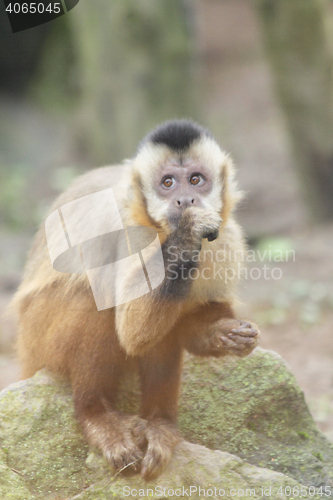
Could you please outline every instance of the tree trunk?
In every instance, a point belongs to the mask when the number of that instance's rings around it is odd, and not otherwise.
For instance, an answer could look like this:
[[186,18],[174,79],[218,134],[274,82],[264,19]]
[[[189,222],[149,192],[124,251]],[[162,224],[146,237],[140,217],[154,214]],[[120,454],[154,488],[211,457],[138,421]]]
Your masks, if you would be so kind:
[[197,117],[198,106],[194,94],[194,45],[191,41],[190,17],[183,1],[176,0],[85,0],[69,13],[79,65],[81,88],[81,98],[79,106],[78,135],[87,157],[98,164],[114,162],[134,153],[137,143],[150,129],[163,120],[178,117]]
[[306,203],[314,220],[324,220],[333,219],[333,60],[332,56],[333,42],[330,37],[330,15],[327,0],[257,0],[257,5],[263,28],[264,42],[273,71],[277,91],[289,125],[291,141]]

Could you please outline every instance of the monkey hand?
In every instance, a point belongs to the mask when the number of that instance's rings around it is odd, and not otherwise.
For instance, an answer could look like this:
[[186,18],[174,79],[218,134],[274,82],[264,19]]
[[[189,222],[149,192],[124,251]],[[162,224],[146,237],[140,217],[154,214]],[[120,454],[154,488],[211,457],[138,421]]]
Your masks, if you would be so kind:
[[212,241],[218,238],[220,225],[221,225],[221,217],[217,213],[198,207],[190,207],[184,211],[181,219],[180,226],[181,230],[186,234],[190,233],[194,239],[200,244],[202,239],[208,239],[208,241]]
[[244,357],[251,353],[258,343],[259,333],[258,327],[253,322],[252,324],[248,322],[239,320],[227,320],[219,323],[219,327],[214,333],[215,350],[221,351],[221,355],[228,354],[233,354],[242,357]]

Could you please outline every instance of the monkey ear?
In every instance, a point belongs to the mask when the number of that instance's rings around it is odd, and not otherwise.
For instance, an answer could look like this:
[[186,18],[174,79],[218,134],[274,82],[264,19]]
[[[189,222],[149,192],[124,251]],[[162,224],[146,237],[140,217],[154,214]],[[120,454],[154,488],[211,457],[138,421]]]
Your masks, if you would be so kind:
[[235,168],[232,160],[228,155],[226,160],[221,167],[221,171],[220,176],[221,176],[222,192],[222,209],[221,213],[222,221],[226,221],[239,201],[243,198],[244,192],[238,189],[237,183],[235,179]]

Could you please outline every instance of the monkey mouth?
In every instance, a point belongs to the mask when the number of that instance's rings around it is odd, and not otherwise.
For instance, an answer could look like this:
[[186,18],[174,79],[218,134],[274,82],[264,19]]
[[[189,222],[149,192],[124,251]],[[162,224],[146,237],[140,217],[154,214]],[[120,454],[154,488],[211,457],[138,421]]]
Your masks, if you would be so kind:
[[169,225],[173,228],[171,229],[175,229],[178,227],[183,211],[179,211],[175,212],[169,212],[168,215],[168,219]]

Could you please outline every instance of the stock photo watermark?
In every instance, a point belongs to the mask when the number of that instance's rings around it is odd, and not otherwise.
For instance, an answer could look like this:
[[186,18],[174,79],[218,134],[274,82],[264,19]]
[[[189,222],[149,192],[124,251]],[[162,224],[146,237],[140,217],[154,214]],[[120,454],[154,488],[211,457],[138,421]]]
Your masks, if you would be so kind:
[[77,273],[86,272],[98,310],[102,310],[123,304],[147,294],[161,284],[165,277],[165,271],[162,251],[157,231],[147,227],[124,227],[113,190],[111,188],[88,195],[66,204],[51,213],[46,219],[45,227],[48,250],[53,268],[58,272]]
[[194,486],[167,487],[157,486],[153,488],[132,488],[129,486],[123,486],[123,496],[126,497],[138,498],[143,497],[173,498],[177,497],[190,498],[194,496],[204,498],[214,497],[215,498],[266,498],[288,498],[291,500],[297,498],[318,496],[325,497],[330,497],[333,492],[333,488],[329,486],[322,487],[306,486],[282,486],[278,487],[270,486],[262,486],[255,488],[224,488],[220,486],[214,486],[210,485],[206,488],[192,485]]
[[3,0],[7,16],[11,27],[11,31],[15,33],[29,29],[51,21],[65,14],[74,8],[79,2],[79,0],[60,0],[56,1],[44,0],[39,0],[35,1],[25,0],[14,1],[8,0]]
[[[278,250],[274,250],[270,248],[260,251],[259,249],[246,251],[242,250],[233,250],[227,245],[222,245],[219,249],[214,251],[210,249],[177,252],[177,247],[171,245],[167,251],[167,259],[168,263],[167,268],[169,272],[168,279],[174,280],[183,279],[198,280],[196,279],[209,280],[220,280],[226,284],[231,281],[246,279],[258,280],[262,278],[266,280],[278,280],[282,278],[283,274],[281,267],[275,265],[276,263],[287,262],[295,262],[296,258],[295,250],[290,249],[286,251]],[[198,266],[188,269],[188,262],[198,263]],[[263,264],[260,266],[252,266],[252,263],[258,263]],[[266,265],[267,262],[274,265],[274,267]]]

